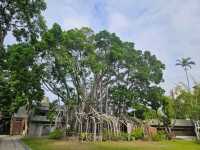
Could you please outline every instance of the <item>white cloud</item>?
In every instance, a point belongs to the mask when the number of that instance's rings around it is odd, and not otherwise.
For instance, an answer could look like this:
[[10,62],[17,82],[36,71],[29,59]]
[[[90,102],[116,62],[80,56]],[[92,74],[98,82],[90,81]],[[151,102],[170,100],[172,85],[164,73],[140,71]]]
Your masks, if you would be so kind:
[[96,32],[102,29],[106,29],[119,35],[123,40],[127,40],[135,42],[136,48],[140,49],[149,50],[166,64],[166,69],[164,77],[165,79],[164,87],[168,90],[174,87],[177,82],[185,81],[185,75],[182,69],[175,66],[176,59],[183,57],[191,57],[197,64],[191,71],[192,76],[198,81],[200,78],[200,55],[199,57],[200,49],[200,0],[86,0],[61,0],[57,1],[53,0],[48,0],[47,3],[48,8],[44,14],[48,24],[50,26],[55,22],[61,24],[64,29],[74,28],[75,27],[79,28],[83,26],[91,26]]
[[62,1],[60,0],[59,2],[54,0],[49,0],[47,3],[47,9],[45,13],[44,14],[46,18],[47,22],[48,25],[50,26],[55,22],[59,23],[65,30],[73,28],[80,28],[83,26],[92,26],[91,13],[92,9],[89,8],[93,6],[92,5],[91,3],[88,3],[88,5],[82,0],[74,0],[76,1],[70,0],[65,1],[63,0]]
[[88,19],[86,19],[83,17],[77,17],[73,18],[67,18],[69,19],[66,18],[64,22],[64,29],[78,28],[91,26],[91,25]]
[[[156,0],[142,0],[138,1],[128,0],[88,0],[87,3],[83,0],[78,0],[60,1],[59,5],[53,1],[47,3],[53,3],[51,10],[46,13],[47,20],[51,20],[52,8],[56,7],[59,9],[56,18],[59,20],[53,19],[59,22],[66,28],[86,26],[90,26],[97,31],[104,28],[112,32],[116,32],[123,40],[127,40],[135,42],[136,48],[140,49],[149,50],[166,64],[166,70],[164,75],[165,81],[163,85],[168,91],[175,86],[177,82],[185,81],[185,75],[181,68],[177,68],[175,65],[176,59],[183,57],[191,57],[197,64],[191,72],[195,79],[199,81],[200,75],[200,58],[198,54],[200,50],[200,41],[199,43],[200,35],[200,1],[198,0]],[[96,7],[100,7],[97,12]]]
[[108,16],[112,16],[116,11],[126,18],[126,27],[124,28],[120,24],[121,22],[118,24],[110,20],[108,21],[109,23],[108,27],[112,24],[114,24],[114,31],[120,34],[123,39],[128,39],[135,42],[137,48],[147,50],[149,50],[153,53],[166,64],[166,69],[164,77],[166,82],[163,85],[168,91],[176,85],[176,83],[185,82],[185,75],[182,69],[175,66],[176,60],[181,57],[190,57],[198,64],[193,67],[190,74],[198,81],[200,77],[200,56],[199,58],[200,44],[199,40],[200,38],[200,1],[196,0],[190,1],[192,0],[158,0],[160,1],[152,0],[147,1],[143,0],[139,1],[135,1],[127,0],[128,1],[119,0],[116,4],[116,0],[112,0],[108,2],[108,6],[109,12]]
[[109,14],[108,19],[108,30],[112,32],[116,32],[121,33],[128,31],[126,30],[129,29],[131,24],[130,23],[127,17],[122,14],[121,14],[117,12],[111,14]]

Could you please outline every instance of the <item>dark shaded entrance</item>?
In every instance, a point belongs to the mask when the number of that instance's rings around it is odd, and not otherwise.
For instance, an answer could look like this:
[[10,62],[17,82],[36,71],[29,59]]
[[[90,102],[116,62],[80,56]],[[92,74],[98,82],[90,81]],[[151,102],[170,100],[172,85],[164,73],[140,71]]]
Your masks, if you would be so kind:
[[0,121],[0,135],[6,135],[10,134],[10,118],[8,117],[4,117],[6,118],[1,118]]

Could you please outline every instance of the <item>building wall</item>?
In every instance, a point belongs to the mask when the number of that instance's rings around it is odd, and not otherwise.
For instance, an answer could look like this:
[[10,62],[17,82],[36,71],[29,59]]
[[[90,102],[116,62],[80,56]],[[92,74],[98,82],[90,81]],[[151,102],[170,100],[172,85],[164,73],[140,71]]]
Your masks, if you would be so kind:
[[24,130],[25,130],[25,126],[26,118],[18,118],[14,117],[11,119],[10,130],[10,135],[22,135]]
[[177,126],[172,129],[172,130],[175,134],[177,136],[195,136],[194,127],[179,127]]
[[39,123],[35,122],[37,123],[32,122],[29,124],[29,128],[28,135],[31,136],[35,137],[46,136],[49,134],[52,129],[52,128],[49,124]]
[[[174,136],[195,136],[194,127],[190,126],[176,126],[172,128],[172,132],[176,135]],[[157,128],[159,130],[164,130],[166,129],[162,126],[158,126],[154,125],[155,126],[151,126]]]

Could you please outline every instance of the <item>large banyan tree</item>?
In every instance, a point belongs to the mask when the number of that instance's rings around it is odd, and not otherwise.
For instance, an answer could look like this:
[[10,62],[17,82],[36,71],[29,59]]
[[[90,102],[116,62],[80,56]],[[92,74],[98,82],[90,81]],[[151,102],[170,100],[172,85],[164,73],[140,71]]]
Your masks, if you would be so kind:
[[71,132],[78,133],[85,133],[86,139],[92,132],[92,139],[96,140],[99,136],[101,139],[104,132],[115,134],[119,134],[121,128],[132,122],[128,115],[128,110],[134,105],[139,103],[143,105],[158,109],[160,105],[159,97],[163,91],[158,85],[163,79],[163,73],[164,65],[153,55],[148,51],[135,50],[134,43],[128,42],[124,42],[117,36],[113,33],[102,31],[96,33],[89,28],[74,29],[66,31],[62,30],[59,25],[54,24],[52,28],[45,33],[38,44],[37,47],[41,52],[38,58],[38,62],[43,63],[46,73],[43,79],[44,85],[61,100],[65,108],[64,114],[65,126],[64,128]]

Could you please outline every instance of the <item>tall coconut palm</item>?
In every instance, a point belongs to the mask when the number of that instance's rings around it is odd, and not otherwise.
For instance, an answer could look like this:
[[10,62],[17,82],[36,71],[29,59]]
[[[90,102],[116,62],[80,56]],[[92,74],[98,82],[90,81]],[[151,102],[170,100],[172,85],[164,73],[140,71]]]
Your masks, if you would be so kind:
[[190,59],[192,58],[188,57],[186,58],[184,58],[178,59],[176,65],[179,66],[183,67],[184,70],[186,75],[187,80],[187,84],[189,91],[190,89],[190,84],[188,74],[188,70],[192,68],[192,65],[195,65],[195,62]]

